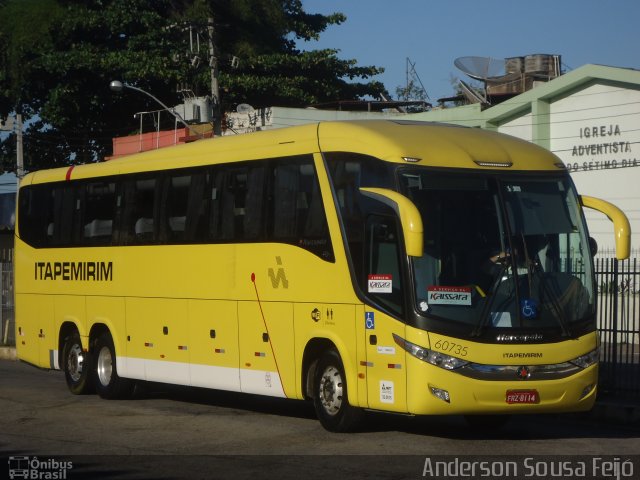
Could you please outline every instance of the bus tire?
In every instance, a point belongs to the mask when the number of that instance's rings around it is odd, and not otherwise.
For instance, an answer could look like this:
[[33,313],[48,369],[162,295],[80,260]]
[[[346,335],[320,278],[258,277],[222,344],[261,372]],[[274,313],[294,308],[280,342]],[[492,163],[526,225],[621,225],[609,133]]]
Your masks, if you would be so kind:
[[94,392],[92,380],[92,373],[93,369],[91,353],[83,350],[80,336],[76,330],[64,339],[63,350],[62,354],[63,368],[67,385],[70,392],[76,395],[90,394]]
[[361,409],[350,405],[348,399],[348,392],[346,379],[342,362],[338,353],[333,349],[327,351],[320,359],[317,366],[314,384],[314,405],[317,416],[322,426],[330,432],[342,433],[354,430],[362,418],[363,413]]
[[96,390],[100,397],[107,399],[120,399],[130,397],[133,391],[133,381],[119,377],[117,371],[117,364],[114,344],[110,332],[103,332],[97,339],[95,349],[95,366],[94,371],[95,377],[94,381]]

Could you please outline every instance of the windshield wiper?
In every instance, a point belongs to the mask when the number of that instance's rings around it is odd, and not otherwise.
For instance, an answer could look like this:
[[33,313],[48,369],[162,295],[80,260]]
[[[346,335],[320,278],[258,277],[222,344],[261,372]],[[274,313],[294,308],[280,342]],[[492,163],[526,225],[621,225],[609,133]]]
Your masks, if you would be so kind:
[[479,319],[470,335],[472,337],[477,337],[481,335],[488,322],[490,309],[493,305],[497,297],[495,294],[507,268],[507,261],[503,262],[500,262],[500,269],[496,275],[493,283],[489,291],[490,297],[485,303],[482,309]]
[[546,279],[545,280],[544,272],[541,267],[539,262],[533,261],[527,268],[530,272],[532,269],[535,275],[536,273],[540,280],[540,284],[543,294],[547,296],[551,301],[551,305],[555,311],[555,316],[561,329],[562,335],[569,337],[570,333],[564,313],[558,301],[558,297],[550,288]]

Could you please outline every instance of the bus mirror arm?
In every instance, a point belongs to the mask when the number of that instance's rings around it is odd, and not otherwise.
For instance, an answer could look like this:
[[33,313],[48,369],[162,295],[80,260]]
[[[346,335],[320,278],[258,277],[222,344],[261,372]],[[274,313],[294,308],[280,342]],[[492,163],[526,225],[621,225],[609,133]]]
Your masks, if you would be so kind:
[[581,204],[585,207],[596,210],[604,214],[613,222],[616,248],[616,258],[621,261],[630,257],[630,244],[631,230],[629,221],[626,215],[616,206],[604,200],[593,197],[582,195],[580,197]]
[[364,195],[381,202],[393,208],[400,220],[402,230],[405,242],[406,251],[409,256],[420,257],[423,255],[423,235],[424,233],[422,219],[421,215],[414,203],[405,196],[392,190],[381,188],[367,188],[363,187],[359,190]]

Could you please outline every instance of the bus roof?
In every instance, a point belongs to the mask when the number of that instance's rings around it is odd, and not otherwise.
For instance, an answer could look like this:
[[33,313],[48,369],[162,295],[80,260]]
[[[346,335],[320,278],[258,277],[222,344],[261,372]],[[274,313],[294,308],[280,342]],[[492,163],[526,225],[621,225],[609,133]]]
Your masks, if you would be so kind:
[[557,171],[564,168],[560,159],[547,150],[532,143],[510,136],[491,131],[448,124],[395,120],[390,121],[372,121],[350,122],[347,130],[346,122],[327,122],[319,125],[319,141],[322,151],[355,151],[377,157],[387,161],[402,163],[412,162],[425,166],[477,169],[481,167],[486,168],[517,170],[550,170]]
[[485,130],[436,123],[395,120],[362,120],[350,121],[322,122],[287,128],[270,130],[247,134],[227,136],[144,152],[104,162],[37,171],[26,176],[21,184],[38,183],[105,176],[145,171],[152,171],[265,158],[282,157],[320,152],[351,152],[373,156],[390,162],[411,163],[427,166],[478,169],[532,170],[536,171],[565,169],[560,159],[544,148],[514,137]]

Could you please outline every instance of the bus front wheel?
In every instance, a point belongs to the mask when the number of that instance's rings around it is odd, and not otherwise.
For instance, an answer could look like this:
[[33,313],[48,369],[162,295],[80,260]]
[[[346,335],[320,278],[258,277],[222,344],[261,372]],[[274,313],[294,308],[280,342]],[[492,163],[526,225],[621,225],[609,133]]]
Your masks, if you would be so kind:
[[314,405],[319,421],[326,430],[333,432],[346,432],[354,429],[360,421],[363,414],[362,410],[349,404],[348,397],[347,383],[342,362],[338,353],[334,350],[328,350],[320,359],[315,370],[314,395]]
[[65,379],[70,392],[76,395],[88,394],[93,392],[91,375],[92,367],[91,354],[87,351],[83,351],[81,340],[78,332],[74,332],[65,338],[63,348],[63,367],[65,375]]
[[131,395],[133,388],[133,384],[130,380],[119,377],[117,371],[117,366],[114,343],[110,333],[104,332],[97,339],[95,350],[95,384],[96,390],[100,397],[107,399],[114,399],[125,398]]

